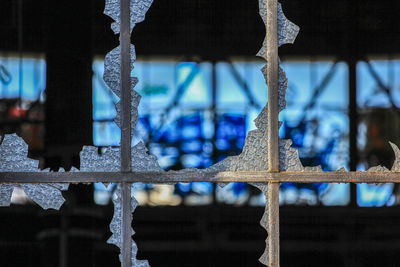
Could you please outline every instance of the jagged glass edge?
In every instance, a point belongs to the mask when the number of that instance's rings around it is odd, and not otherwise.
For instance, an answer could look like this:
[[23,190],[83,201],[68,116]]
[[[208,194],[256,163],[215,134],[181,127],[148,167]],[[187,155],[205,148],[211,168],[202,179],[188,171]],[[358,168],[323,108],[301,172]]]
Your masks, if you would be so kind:
[[[115,245],[121,249],[122,243],[122,234],[121,236],[122,228],[121,230],[122,222],[122,205],[121,192],[120,185],[118,185],[114,193],[113,199],[114,209],[114,214],[112,220],[110,224],[110,228],[112,235],[107,241],[107,243]],[[145,267],[150,267],[148,260],[140,260],[136,259],[138,248],[136,243],[132,240],[132,266]],[[131,203],[132,214],[138,205],[138,203],[134,197],[132,196]],[[131,227],[131,234],[134,235],[134,231]],[[122,254],[119,255],[120,261],[122,260]]]
[[[59,210],[65,201],[62,195],[61,191],[65,191],[68,190],[69,184],[59,183],[53,184],[49,183],[35,184],[22,183],[18,185],[8,184],[0,184],[0,206],[9,206],[11,201],[11,197],[15,186],[22,188],[27,196],[44,209],[54,209]],[[27,157],[28,151],[28,146],[23,139],[15,134],[6,134],[3,141],[0,145],[0,172],[41,172],[38,168],[39,161],[31,159]],[[46,173],[49,170],[45,170]]]
[[[120,171],[120,153],[119,149],[107,148],[102,156],[98,155],[96,147],[84,147],[81,153],[81,170],[90,171]],[[103,79],[113,93],[121,99],[120,76],[120,45],[106,55],[104,66],[104,74]],[[158,165],[156,157],[147,153],[148,151],[143,142],[140,142],[132,148],[132,169],[136,171],[162,171],[162,168]],[[122,238],[121,231],[122,216],[121,211],[121,197],[120,186],[118,185],[113,197],[114,209],[114,213],[113,218],[110,224],[110,228],[112,235],[107,242],[116,245],[121,249]],[[136,23],[143,21],[146,13],[152,4],[153,0],[130,0],[130,7],[131,14],[130,23],[130,30],[132,30]],[[120,0],[106,0],[104,13],[116,21],[111,24],[112,29],[117,35],[120,31]],[[133,133],[139,118],[137,106],[138,107],[141,97],[134,89],[138,81],[137,77],[133,77],[131,81],[131,118],[132,129],[131,133]],[[140,260],[136,259],[138,247],[131,237],[132,247],[132,266],[146,267],[150,266],[147,260]],[[130,48],[131,60],[131,70],[133,69],[136,58],[135,46],[132,43]],[[119,101],[116,104],[117,115],[115,121],[120,128],[120,117],[121,109]],[[133,213],[138,203],[132,195],[131,204]],[[132,234],[134,233],[132,228]]]
[[[261,170],[268,170],[268,164],[266,128],[268,115],[266,105],[256,120],[257,129],[249,132],[242,153],[237,156],[230,157],[206,169],[201,170],[195,169],[186,169],[179,172],[191,171],[195,170],[199,172]],[[59,209],[65,200],[62,196],[60,191],[68,190],[68,184],[22,184],[20,185],[28,196],[45,209],[52,208]],[[118,149],[107,148],[102,156],[98,156],[96,148],[88,146],[82,150],[81,158],[84,163],[81,167],[81,171],[119,171],[119,153]],[[320,167],[304,167],[300,162],[297,150],[291,147],[291,140],[280,140],[280,170],[285,171],[322,171]],[[40,171],[31,164],[37,165],[37,161],[32,160],[19,153],[20,146],[19,137],[15,135],[10,142],[15,145],[12,150],[14,160],[10,161],[8,157],[2,157],[3,166],[0,166],[0,171],[12,171],[16,170],[32,172]],[[104,79],[107,84],[116,95],[120,97],[119,60],[120,51],[118,46],[107,55],[105,64],[106,68]],[[154,156],[150,155],[141,141],[132,149],[133,169],[137,171],[163,171]],[[288,43],[293,43],[300,28],[291,22],[284,15],[280,3],[278,9],[278,40],[279,46]],[[152,0],[131,0],[131,31],[135,24],[144,20],[146,12],[152,4]],[[119,33],[120,17],[119,0],[106,0],[105,14],[111,17],[116,21],[111,26],[115,33]],[[286,107],[285,94],[287,87],[287,79],[283,70],[279,66],[279,112]],[[0,184],[0,205],[9,205],[10,200],[14,185],[6,184]],[[140,101],[140,96],[136,91],[132,90],[132,127],[135,128],[138,118],[137,108]],[[396,158],[391,171],[400,171],[400,151],[395,144],[390,143],[394,151]],[[260,15],[265,23],[267,14],[266,0],[259,0]],[[120,215],[120,199],[117,195],[116,200],[113,199],[115,205],[114,226]],[[267,49],[267,39],[265,38],[262,47],[257,55],[266,59]],[[267,205],[261,221],[262,226],[267,229],[268,206]],[[267,195],[267,184],[252,183]],[[389,171],[386,167],[379,166],[372,167],[367,171]],[[137,264],[136,256],[137,246],[133,241],[133,262]],[[135,60],[135,48],[131,45],[132,67]],[[267,264],[267,247],[260,261]],[[132,210],[136,209],[137,203],[133,197],[132,202]],[[132,78],[132,89],[138,82],[136,78]],[[148,266],[148,261],[140,261],[140,266]],[[262,71],[266,79],[266,68],[264,67]],[[115,108],[120,113],[119,102]],[[1,167],[10,166],[12,170]],[[6,163],[4,166],[4,158],[8,158]],[[115,123],[119,124],[118,115]],[[115,238],[115,230],[111,239]]]
[[[268,170],[267,127],[267,104],[256,119],[256,129],[248,133],[242,153],[236,156],[232,156],[206,169],[199,169],[189,168],[174,172],[181,172],[196,171],[200,173],[205,172],[236,171],[257,171]],[[292,141],[279,139],[280,161],[280,171],[322,171],[321,166],[309,167],[304,167],[300,161],[297,149],[291,147]],[[150,155],[144,146],[141,142],[132,149],[132,169],[136,171],[157,171],[164,172],[157,162],[156,157]],[[119,47],[118,47],[106,55],[104,80],[115,94],[120,97],[119,74]],[[278,45],[293,43],[299,31],[299,27],[287,19],[284,14],[280,2],[278,8]],[[104,167],[104,171],[119,171],[119,151],[115,150],[111,153],[107,150],[102,157],[95,155],[93,149],[88,149],[93,151],[90,154],[88,162],[102,162]],[[286,74],[279,65],[279,112],[283,110],[286,106],[285,96],[287,87],[287,81]],[[133,89],[137,82],[137,78],[132,78],[132,134],[138,120],[138,115],[137,111],[140,100],[140,95]],[[119,33],[119,1],[106,0],[106,9],[111,7],[107,3],[114,4],[111,17],[117,21],[112,25],[114,32]],[[266,0],[259,0],[259,13],[265,25],[267,21],[267,7]],[[257,55],[267,60],[267,38],[265,37],[262,47]],[[253,183],[252,185],[260,189],[267,198],[267,185],[260,183]],[[267,230],[267,226],[268,206],[266,205],[265,211],[260,223]],[[268,265],[268,245],[260,259],[263,264]],[[132,60],[132,67],[136,58],[134,47],[132,44],[131,50]],[[116,121],[119,126],[119,120],[120,110],[119,103],[116,104],[117,116]],[[396,160],[392,170],[400,170],[400,160]],[[261,70],[266,80],[267,75],[266,66]],[[370,168],[370,171],[382,170],[386,170],[381,167]],[[92,166],[86,170],[89,171],[94,169],[99,170],[98,166]],[[395,149],[396,157],[400,156],[400,152],[397,147]],[[140,17],[142,22],[144,18],[145,12]],[[147,5],[147,9],[150,7],[151,3]],[[345,171],[344,168],[338,171]],[[135,25],[131,25],[132,30]],[[85,166],[81,166],[85,171]],[[105,10],[106,14],[110,13]]]

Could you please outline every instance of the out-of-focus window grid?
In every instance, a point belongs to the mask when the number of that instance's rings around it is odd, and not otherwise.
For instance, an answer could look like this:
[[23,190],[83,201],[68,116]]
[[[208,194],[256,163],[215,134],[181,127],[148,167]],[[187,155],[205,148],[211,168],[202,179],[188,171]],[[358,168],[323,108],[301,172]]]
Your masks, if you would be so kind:
[[[264,62],[244,61],[208,63],[153,61],[149,62],[142,61],[136,62],[133,73],[140,81],[135,89],[143,96],[139,109],[140,118],[136,131],[133,143],[143,140],[151,153],[157,156],[161,166],[166,169],[205,168],[227,156],[239,154],[243,146],[247,132],[255,128],[254,120],[267,100],[267,90],[264,79],[260,71]],[[324,170],[335,170],[348,164],[348,74],[347,65],[343,62],[321,61],[313,62],[307,61],[293,62],[289,61],[283,63],[289,79],[288,100],[287,108],[281,115],[281,119],[284,123],[281,129],[281,137],[293,139],[295,147],[299,148],[300,155],[305,166],[321,165]],[[177,204],[200,205],[209,204],[215,201],[219,203],[242,205],[264,205],[264,199],[258,191],[243,183],[232,183],[223,188],[215,187],[210,183],[180,183],[173,188],[166,186],[138,185],[134,196],[143,204]],[[115,115],[114,103],[116,99],[101,82],[103,61],[94,61],[94,141],[97,146],[119,145],[119,129],[112,121]],[[317,183],[308,185],[286,183],[281,186],[281,204],[332,205],[346,205],[349,201],[349,185],[332,185]]]
[[[357,106],[360,117],[358,128],[357,142],[359,158],[357,170],[365,170],[372,166],[381,165],[390,169],[393,163],[394,155],[388,141],[398,144],[400,141],[398,129],[400,112],[399,108],[400,102],[400,80],[399,76],[400,66],[400,61],[391,59],[376,59],[367,61],[358,62],[357,67]],[[357,185],[357,203],[361,206],[391,206],[399,203],[399,185],[389,184],[375,185],[363,184]]]
[[[219,62],[215,64],[207,62],[137,61],[133,73],[140,81],[136,88],[142,96],[139,121],[134,142],[143,139],[151,152],[158,156],[160,164],[166,169],[176,169],[192,167],[205,168],[229,155],[239,154],[247,132],[254,128],[254,120],[267,98],[265,82],[260,72],[263,63],[251,61]],[[342,166],[348,167],[348,71],[346,63],[329,61],[287,61],[282,63],[289,79],[289,88],[287,94],[287,109],[281,113],[281,119],[284,123],[280,130],[281,138],[292,138],[294,146],[298,148],[303,165],[321,165],[324,170],[335,170]],[[399,134],[393,131],[398,119],[398,108],[400,96],[398,72],[400,67],[400,60],[380,60],[362,61],[357,64],[357,101],[360,118],[358,130],[358,148],[360,156],[358,170],[366,170],[370,166],[380,164],[390,167],[392,156],[387,140],[397,143]],[[22,136],[31,143],[31,153],[42,149],[44,112],[46,63],[42,56],[25,55],[21,58],[14,55],[1,55],[0,60],[0,107],[1,117],[0,126],[3,132],[13,132],[11,121],[24,122],[21,128]],[[262,205],[264,200],[257,191],[245,184],[233,183],[222,189],[206,183],[178,184],[175,188],[139,184],[135,192],[144,204],[208,204],[214,201],[232,204]],[[93,142],[99,146],[118,146],[120,132],[113,120],[116,114],[114,103],[118,100],[108,89],[102,80],[103,60],[94,60],[93,65]],[[281,190],[281,204],[336,205],[346,205],[349,200],[349,185],[308,184],[283,184]],[[377,185],[359,184],[357,188],[357,203],[361,206],[393,205],[398,203],[398,189],[394,184]],[[216,97],[213,104],[212,80],[213,70],[216,74]],[[104,188],[99,188],[98,193],[109,196]]]
[[33,154],[43,150],[44,146],[43,142],[44,138],[44,104],[45,96],[44,92],[46,85],[46,61],[41,55],[26,55],[22,57],[12,54],[0,54],[0,132],[10,134],[16,132],[28,143],[31,145],[31,153]]

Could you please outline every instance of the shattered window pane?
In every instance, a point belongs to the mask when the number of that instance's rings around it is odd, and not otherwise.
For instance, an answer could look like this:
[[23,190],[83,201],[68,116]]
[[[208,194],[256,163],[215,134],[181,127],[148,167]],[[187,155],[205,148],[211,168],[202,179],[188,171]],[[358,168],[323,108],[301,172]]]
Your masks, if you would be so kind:
[[[122,218],[121,195],[121,190],[119,185],[118,185],[113,197],[114,209],[114,215],[110,224],[110,229],[113,235],[108,239],[107,243],[115,245],[121,249],[122,237],[121,233],[122,231],[121,227],[122,225]],[[138,249],[136,244],[132,239],[132,266],[146,267],[150,266],[147,260],[140,260],[136,259],[137,251]],[[138,203],[135,198],[132,198],[131,203],[133,213],[138,205]],[[134,234],[133,228],[131,233]],[[120,261],[122,257],[120,253]]]
[[[119,98],[121,97],[120,66],[120,62],[121,52],[119,46],[108,53],[105,58],[103,79],[114,94]],[[135,171],[162,171],[157,162],[155,157],[148,154],[147,149],[141,141],[132,148],[132,169]],[[108,242],[117,246],[122,250],[122,214],[120,188],[118,185],[113,201],[114,203],[114,216],[110,225],[112,235]],[[115,165],[114,161],[120,157],[119,150],[108,149],[103,157],[98,157],[95,152],[93,147],[87,147],[84,154],[87,160],[81,160],[81,167],[94,172],[96,167],[92,161],[94,157],[98,160],[96,164],[103,163],[108,165],[111,163],[114,167],[113,168],[120,167],[120,165]],[[130,22],[131,32],[135,24],[144,20],[147,11],[152,3],[152,0],[132,0],[130,3]],[[114,20],[111,27],[116,34],[120,32],[120,25],[121,21],[120,14],[120,8],[121,2],[117,0],[106,0],[104,13]],[[141,97],[135,90],[131,90],[131,113],[132,135],[138,121],[138,107]],[[149,266],[148,260],[140,260],[136,259],[137,249],[136,243],[131,239],[132,245],[131,262],[132,266],[137,266],[144,267]],[[116,102],[116,112],[115,123],[120,127],[120,117],[121,107],[119,102]],[[135,48],[131,45],[130,53],[131,57],[131,69],[136,59]],[[138,204],[135,198],[131,197],[131,210],[134,211]],[[134,88],[138,81],[136,78],[131,78],[131,87]],[[120,255],[120,261],[122,262],[122,255]]]
[[[27,158],[28,151],[28,147],[24,140],[15,134],[10,135],[6,134],[3,141],[0,145],[0,172],[12,172],[16,171],[23,172],[38,172],[38,161]],[[22,188],[27,196],[44,209],[59,209],[65,201],[62,195],[61,191],[66,191],[68,188],[68,184],[20,184],[19,186]],[[15,186],[8,184],[0,184],[0,206],[9,206],[10,204],[12,193]]]
[[[198,114],[184,118],[177,125],[182,131],[183,144],[181,149],[189,153],[182,158],[182,164],[168,168],[164,167],[170,163],[162,153],[157,145],[147,147],[138,134],[134,135],[135,140],[132,149],[132,171],[154,171],[163,173],[167,171],[182,173],[195,170],[199,175],[210,172],[239,171],[268,171],[268,157],[278,155],[268,155],[268,142],[267,127],[268,121],[267,106],[264,101],[256,102],[248,87],[245,94],[249,101],[260,113],[254,117],[254,123],[250,131],[246,132],[243,120],[240,116],[223,116],[221,125],[209,125],[209,129],[213,127],[213,138],[218,141],[218,128],[230,123],[239,125],[238,130],[242,138],[235,145],[239,152],[234,155],[230,154],[219,157],[214,153],[217,146],[223,147],[228,144],[221,137],[219,143],[213,144],[210,152],[210,143],[190,142],[190,138],[197,137],[202,130],[196,127],[196,122],[203,119]],[[115,112],[100,114],[95,113],[95,117],[112,116],[117,126],[121,127],[121,106],[119,102],[121,96],[120,67],[121,52],[120,47],[116,47],[105,56],[103,79],[108,96],[112,95]],[[6,135],[4,140],[0,147],[0,154],[1,160],[0,171],[37,171],[38,162],[27,158],[27,147],[23,140],[15,135]],[[110,147],[101,149],[91,146],[85,146],[82,151],[80,157],[81,171],[92,172],[118,172],[120,168],[120,149]],[[302,141],[286,135],[284,139],[279,139],[279,159],[280,171],[315,172],[321,172],[328,169],[323,162],[309,166],[300,160],[299,148]],[[196,97],[194,102],[203,100],[207,103],[209,91],[204,92],[193,84],[207,84],[211,81],[203,76],[210,64],[203,63],[203,74],[199,63],[187,62],[182,66],[177,76],[176,82],[183,85],[178,87],[176,95],[186,101],[190,98],[183,91],[183,87],[193,91],[192,95]],[[58,210],[64,201],[61,191],[68,190],[68,184],[22,184],[18,186],[29,197],[44,209],[53,208]],[[293,43],[300,29],[284,16],[281,5],[278,6],[278,39],[279,45]],[[119,185],[113,198],[114,206],[114,216],[110,226],[112,235],[108,242],[117,246],[122,249],[121,224],[121,195]],[[152,3],[152,0],[132,0],[130,4],[131,16],[131,32],[135,24],[144,20],[147,11]],[[110,27],[117,35],[120,31],[120,0],[106,0],[104,13],[114,20]],[[131,100],[132,130],[135,130],[139,120],[139,107],[141,96],[135,87],[138,82],[137,77],[132,77],[131,84],[132,93]],[[284,69],[280,65],[279,70],[279,112],[283,111],[287,104],[286,91],[288,87],[288,81]],[[0,205],[9,205],[11,196],[15,185],[5,184],[0,184]],[[195,154],[208,149],[211,159],[200,166],[195,164]],[[149,262],[136,259],[137,245],[132,241],[132,265],[137,266],[149,266]],[[260,15],[265,25],[267,18],[267,7],[266,0],[259,0]],[[372,167],[368,165],[368,172],[386,172],[390,169],[383,164]],[[162,92],[166,89],[162,87],[147,88],[143,86],[142,94],[157,92]],[[265,39],[263,45],[257,55],[267,60],[267,39]],[[396,156],[392,171],[398,170],[398,161],[399,151],[396,145],[391,144]],[[264,214],[261,220],[261,225],[267,230],[267,220],[269,208],[267,202]],[[263,193],[267,197],[267,183],[254,183]],[[135,47],[131,44],[131,69],[136,59]],[[259,260],[264,264],[268,265],[267,248]],[[232,64],[231,74],[241,83],[237,71]],[[132,212],[139,203],[132,197]],[[211,109],[215,109],[217,100],[217,96],[211,103]],[[265,65],[261,70],[266,79],[268,73]],[[190,85],[185,84],[190,79],[198,82]],[[347,171],[338,164],[338,171]],[[171,191],[172,185],[162,188]],[[167,137],[159,135],[159,141]],[[210,116],[216,121],[215,113]],[[284,128],[285,134],[290,129]],[[177,136],[167,136],[172,139]],[[221,184],[222,188],[228,186]]]
[[[267,111],[265,107],[255,121],[256,128],[248,133],[245,141],[242,153],[237,156],[229,157],[206,169],[198,170],[198,172],[218,171],[241,171],[268,170],[267,139],[266,127],[267,119]],[[105,59],[105,63],[104,80],[116,96],[120,97],[119,66],[119,52],[117,47],[107,55]],[[155,157],[148,156],[144,144],[140,142],[132,149],[133,153],[133,170],[153,170],[162,171]],[[281,159],[280,170],[302,170],[304,169],[299,160],[297,150],[290,148],[291,142],[283,141],[280,149]],[[278,17],[279,31],[279,44],[292,43],[297,35],[299,28],[287,20],[284,16],[280,6],[279,7]],[[106,4],[105,13],[115,20],[112,26],[115,33],[118,33],[119,13],[119,7],[118,3],[107,1]],[[280,111],[284,109],[286,105],[285,97],[287,86],[287,80],[283,70],[280,67],[279,84],[279,101]],[[112,243],[118,245],[118,240],[122,239],[116,234],[121,233],[118,214],[120,214],[117,203],[115,203],[115,221],[110,225],[113,232]],[[133,132],[138,121],[138,110],[140,97],[135,90],[132,95],[132,130]],[[266,25],[266,1],[260,1],[260,15]],[[267,47],[265,41],[258,55],[266,59]],[[265,195],[267,187],[265,184],[255,184]],[[116,106],[117,113],[115,121],[119,125],[120,111],[118,102]],[[267,228],[266,220],[267,208],[261,223],[263,227]],[[268,264],[265,252],[260,260],[265,264]],[[189,77],[195,76],[196,66],[190,72]],[[137,15],[133,11],[131,19],[134,23]],[[135,60],[135,55],[134,50],[131,50],[132,56],[132,64]],[[132,80],[132,86],[136,86],[137,80]],[[266,77],[266,71],[264,66],[263,71],[264,76]],[[138,21],[143,18],[139,14]],[[136,254],[135,252],[132,259],[135,260]],[[186,168],[183,172],[190,170]]]

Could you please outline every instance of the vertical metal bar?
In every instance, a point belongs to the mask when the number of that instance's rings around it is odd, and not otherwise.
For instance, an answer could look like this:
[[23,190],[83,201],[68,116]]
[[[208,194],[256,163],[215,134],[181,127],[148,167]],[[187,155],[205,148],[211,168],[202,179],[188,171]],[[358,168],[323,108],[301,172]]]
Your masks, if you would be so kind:
[[267,73],[268,95],[268,143],[269,155],[268,159],[269,167],[269,171],[274,172],[279,172],[279,167],[279,120],[278,116],[279,111],[278,73],[278,55],[277,14],[277,0],[267,0]]
[[[348,111],[349,117],[349,154],[350,160],[349,165],[351,171],[356,171],[357,166],[359,159],[357,144],[358,122],[357,97],[357,74],[356,72],[357,62],[359,58],[359,25],[358,27],[359,21],[358,19],[353,19],[348,26],[351,31],[355,33],[352,37],[352,42],[348,49],[347,61],[349,69],[349,107]],[[355,0],[350,2],[347,11],[349,17],[353,18],[359,18],[359,13],[358,8],[360,5],[360,0]],[[350,205],[356,208],[357,204],[357,184],[350,184]]]
[[[349,143],[350,171],[356,171],[357,165],[359,160],[358,153],[357,143],[358,123],[357,100],[357,84],[356,69],[357,61],[355,58],[351,58],[348,62],[349,66],[349,119]],[[355,207],[357,204],[357,184],[350,184],[350,205]]]
[[[130,41],[130,0],[120,0],[120,74],[121,96],[121,143],[120,147],[121,153],[121,172],[131,172],[131,80],[130,76],[131,68]],[[121,230],[121,252],[122,256],[121,267],[132,267],[132,262],[131,258],[132,254],[132,241],[131,236],[132,232],[131,227],[132,216],[131,203],[131,183],[121,183],[121,190],[122,221]]]
[[121,20],[120,35],[120,74],[121,96],[121,167],[121,172],[131,172],[131,81],[130,74],[131,70],[130,39],[130,13],[129,0],[121,0],[120,11]]
[[132,267],[132,235],[131,224],[132,220],[131,197],[131,183],[125,183],[125,182],[121,184],[121,193],[122,201],[121,205],[122,207],[121,211],[122,215],[121,236],[122,236],[121,245],[121,252],[122,256],[121,267]]
[[272,183],[270,182],[268,186],[268,249],[269,267],[280,267],[280,250],[279,227],[279,189],[280,183]]
[[[279,73],[278,68],[278,43],[277,0],[267,0],[267,73],[268,95],[268,156],[269,172],[279,172],[279,96],[278,77]],[[279,183],[269,183],[268,190],[268,198],[267,202],[269,211],[268,216],[268,252],[269,266],[279,267],[280,263],[279,242]]]
[[[217,81],[216,62],[212,62],[211,81],[212,104],[211,105],[211,115],[214,128],[212,139],[212,160],[214,164],[218,162],[217,143],[218,124],[217,109]],[[213,182],[213,205],[217,205],[217,184]]]
[[18,95],[19,101],[18,105],[21,106],[22,102],[21,100],[23,91],[23,0],[19,0],[18,3],[18,45],[19,67],[18,65],[19,71],[19,83],[18,88],[19,86],[19,91]]

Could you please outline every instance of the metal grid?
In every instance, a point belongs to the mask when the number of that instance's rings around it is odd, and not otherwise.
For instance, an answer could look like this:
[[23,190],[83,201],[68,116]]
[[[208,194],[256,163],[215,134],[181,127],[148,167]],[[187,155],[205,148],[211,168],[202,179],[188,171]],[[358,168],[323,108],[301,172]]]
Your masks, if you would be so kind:
[[120,78],[122,111],[121,116],[121,125],[120,172],[73,172],[49,173],[27,172],[0,172],[0,184],[37,183],[88,183],[101,182],[105,183],[116,182],[121,184],[121,267],[132,267],[132,240],[131,223],[132,219],[131,190],[132,183],[138,182],[153,183],[204,182],[224,183],[229,182],[247,182],[268,184],[266,217],[268,228],[268,254],[263,263],[274,267],[280,265],[279,250],[279,186],[281,182],[292,182],[311,183],[315,182],[334,183],[384,183],[388,182],[399,183],[400,177],[399,168],[393,168],[394,172],[385,171],[357,172],[347,172],[339,171],[335,172],[303,171],[279,171],[279,123],[278,119],[279,109],[279,70],[278,47],[278,0],[260,0],[260,5],[266,4],[267,58],[268,111],[267,128],[268,143],[266,152],[268,156],[268,171],[224,171],[198,172],[194,171],[176,172],[146,171],[132,171],[131,142],[132,125],[131,110],[131,79],[130,75],[131,61],[130,39],[131,35],[131,0],[120,0]]

